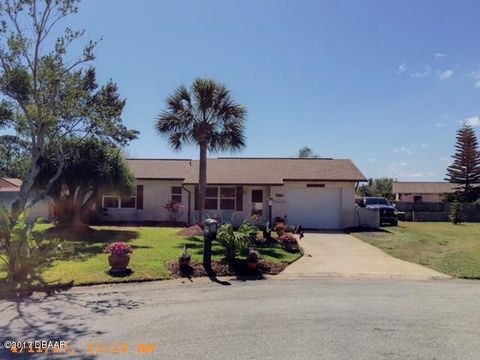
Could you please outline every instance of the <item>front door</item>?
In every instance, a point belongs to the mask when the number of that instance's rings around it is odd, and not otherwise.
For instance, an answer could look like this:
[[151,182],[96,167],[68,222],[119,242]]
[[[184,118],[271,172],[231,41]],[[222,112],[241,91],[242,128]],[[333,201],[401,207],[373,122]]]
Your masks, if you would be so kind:
[[258,219],[259,220],[263,218],[264,214],[264,193],[262,189],[252,189],[251,192],[251,214],[249,214],[253,217],[257,217]]

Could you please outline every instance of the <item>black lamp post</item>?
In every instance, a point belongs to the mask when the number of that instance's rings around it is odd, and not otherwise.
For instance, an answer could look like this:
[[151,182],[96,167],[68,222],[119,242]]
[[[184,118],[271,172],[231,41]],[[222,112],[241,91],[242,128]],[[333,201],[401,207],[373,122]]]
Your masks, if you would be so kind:
[[211,269],[212,244],[212,241],[216,239],[217,230],[218,226],[218,222],[215,220],[210,218],[205,220],[204,225],[204,246],[203,261],[204,267],[208,273]]
[[273,224],[272,221],[272,212],[273,198],[270,197],[268,200],[269,214],[269,226],[268,233],[270,239],[271,237],[271,232]]

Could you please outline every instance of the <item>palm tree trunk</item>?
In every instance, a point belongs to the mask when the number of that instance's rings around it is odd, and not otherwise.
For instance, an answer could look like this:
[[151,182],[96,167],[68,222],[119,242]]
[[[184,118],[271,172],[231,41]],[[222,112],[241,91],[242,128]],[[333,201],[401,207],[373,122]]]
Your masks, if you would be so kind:
[[199,226],[203,226],[204,222],[205,210],[205,195],[206,191],[207,171],[207,144],[200,144],[200,154],[199,175],[198,198],[199,220]]

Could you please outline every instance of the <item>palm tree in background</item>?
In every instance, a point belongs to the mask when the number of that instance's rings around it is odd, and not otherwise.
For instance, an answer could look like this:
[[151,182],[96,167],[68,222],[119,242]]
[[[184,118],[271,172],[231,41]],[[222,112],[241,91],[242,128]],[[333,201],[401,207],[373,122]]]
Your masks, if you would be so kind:
[[246,139],[244,134],[246,113],[246,107],[235,102],[232,98],[229,90],[222,84],[210,79],[200,79],[195,80],[189,89],[182,85],[175,90],[166,100],[166,109],[161,112],[157,119],[155,126],[158,133],[167,138],[171,147],[179,152],[185,144],[196,144],[200,150],[199,180],[198,193],[199,223],[203,225],[205,210],[205,201],[207,166],[207,151],[214,152],[229,151],[234,152],[244,149]]

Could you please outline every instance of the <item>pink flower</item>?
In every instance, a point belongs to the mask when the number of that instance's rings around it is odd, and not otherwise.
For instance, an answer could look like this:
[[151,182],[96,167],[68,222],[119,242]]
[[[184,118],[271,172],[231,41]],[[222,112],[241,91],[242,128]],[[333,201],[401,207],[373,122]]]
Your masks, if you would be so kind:
[[104,253],[120,255],[126,254],[130,254],[133,252],[133,248],[129,245],[123,242],[116,242],[111,244],[110,244],[104,248]]

